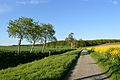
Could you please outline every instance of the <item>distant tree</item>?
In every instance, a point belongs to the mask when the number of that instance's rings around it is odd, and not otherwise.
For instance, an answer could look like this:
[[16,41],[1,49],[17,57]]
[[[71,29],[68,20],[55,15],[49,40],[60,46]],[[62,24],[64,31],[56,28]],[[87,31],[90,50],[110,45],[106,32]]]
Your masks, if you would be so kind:
[[85,47],[86,45],[85,41],[81,39],[79,41],[79,47]]
[[75,48],[79,48],[80,46],[79,45],[79,41],[78,40],[74,40],[74,46]]
[[54,43],[53,42],[54,49],[56,47],[57,39],[54,35],[52,40]]
[[29,26],[33,20],[34,19],[29,18],[21,17],[18,19],[14,20],[10,20],[9,22],[7,31],[9,35],[9,37],[18,38],[19,39],[18,44],[18,55],[20,52],[20,48],[21,42],[24,38],[26,35],[26,30],[28,26],[29,28]]
[[43,44],[42,52],[44,53],[44,52],[46,45],[47,42],[50,41],[56,40],[56,37],[54,36],[55,34],[55,30],[54,30],[52,25],[50,24],[42,24],[42,39],[41,40]]
[[30,52],[31,54],[33,50],[36,42],[39,42],[41,39],[42,35],[41,32],[42,34],[41,25],[40,27],[39,22],[32,22],[32,24],[27,28],[27,32],[25,33],[27,33],[26,37],[27,41],[30,41],[28,42],[32,43],[32,46]]
[[65,39],[69,44],[70,42],[71,49],[73,49],[74,45],[74,43],[75,39],[73,35],[74,35],[74,33],[70,33],[66,39]]

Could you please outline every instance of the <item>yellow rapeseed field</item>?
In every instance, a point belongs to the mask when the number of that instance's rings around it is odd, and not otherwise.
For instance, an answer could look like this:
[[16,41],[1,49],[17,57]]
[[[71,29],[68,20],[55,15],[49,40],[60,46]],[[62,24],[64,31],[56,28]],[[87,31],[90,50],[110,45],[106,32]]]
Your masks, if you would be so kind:
[[99,53],[105,54],[109,54],[116,57],[120,57],[120,46],[97,46],[99,47],[95,47],[87,48],[87,50],[91,50]]

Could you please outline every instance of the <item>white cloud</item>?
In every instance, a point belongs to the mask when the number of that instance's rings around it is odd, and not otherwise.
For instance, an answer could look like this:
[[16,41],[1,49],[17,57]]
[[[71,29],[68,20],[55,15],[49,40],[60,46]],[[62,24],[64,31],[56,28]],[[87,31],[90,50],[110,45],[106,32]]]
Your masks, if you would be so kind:
[[20,4],[24,4],[22,5],[31,4],[37,4],[44,3],[48,3],[50,1],[46,0],[26,0],[22,1],[18,1],[15,3]]
[[117,5],[118,4],[120,3],[116,0],[112,0],[113,4]]

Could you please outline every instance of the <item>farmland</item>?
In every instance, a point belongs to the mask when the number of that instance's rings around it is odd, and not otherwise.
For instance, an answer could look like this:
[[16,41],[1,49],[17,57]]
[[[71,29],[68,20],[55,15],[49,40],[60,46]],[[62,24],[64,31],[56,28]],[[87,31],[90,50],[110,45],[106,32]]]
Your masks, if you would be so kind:
[[109,45],[104,45],[106,46],[101,46],[95,47],[87,48],[91,53],[91,55],[98,63],[103,70],[103,71],[107,71],[107,73],[108,77],[109,77],[113,80],[119,80],[120,78],[120,74],[119,76],[120,72],[120,46],[112,45],[113,46]]
[[[17,52],[17,46],[0,46],[0,51],[13,51]],[[50,47],[46,47],[45,50],[45,52],[48,52],[50,50],[54,50],[52,51],[57,50],[70,49],[70,47],[67,47],[63,48],[65,47],[59,48],[61,47],[56,48]],[[25,46],[21,46],[21,51],[30,51],[31,47],[32,46],[29,45]],[[41,52],[42,50],[42,46],[35,46],[34,49],[33,53],[34,51],[37,52]]]
[[[77,49],[64,48],[60,48],[46,47],[44,53],[42,53],[42,46],[35,46],[34,49],[32,53],[30,53],[31,46],[21,46],[21,49],[20,54],[17,54],[17,46],[0,46],[0,60],[1,58],[0,65],[0,79],[3,80],[15,80],[13,79],[20,80],[63,80],[66,76],[68,73],[70,69],[77,60],[79,57],[81,50],[82,49],[75,50]],[[120,77],[119,75],[120,71],[119,66],[120,68],[120,56],[119,51],[120,53],[120,47],[115,45],[120,45],[118,44],[114,44],[110,43],[112,44],[101,45],[93,47],[90,47],[86,48],[90,54],[95,60],[102,69],[103,71],[107,71],[107,73],[106,75],[113,80],[118,80]],[[92,69],[91,70],[92,72]]]
[[[36,21],[31,18],[23,17],[21,17],[15,20],[10,20],[8,24],[7,31],[10,38],[17,38],[18,40],[17,45],[5,46],[0,46],[0,80],[59,80],[64,79],[65,75],[69,72],[69,70],[79,57],[80,53],[82,49],[77,49],[76,42],[77,42],[74,37],[74,33],[70,33],[62,43],[66,43],[65,44],[59,45],[59,43],[56,38],[55,33],[54,26],[51,24],[41,23],[38,21]],[[30,44],[28,45],[26,45],[22,43],[24,39],[25,40]]]
[[41,58],[47,57],[51,55],[56,55],[64,53],[68,51],[70,51],[74,49],[64,48],[60,48],[62,49],[58,48],[60,49],[51,48],[53,49],[49,48],[46,48],[45,52],[43,53],[40,51],[42,50],[36,49],[31,53],[29,52],[29,48],[31,47],[24,47],[26,46],[22,47],[23,51],[22,49],[21,52],[18,56],[16,49],[15,51],[15,47],[13,46],[6,46],[8,47],[3,46],[5,47],[0,47],[0,60],[1,58],[0,62],[1,66],[0,64],[0,69],[4,69],[10,67],[14,67],[20,64],[26,63],[29,62],[36,60],[43,59]]
[[0,80],[120,80],[120,0],[0,0]]
[[61,79],[59,80],[63,79],[64,75],[65,74],[68,69],[69,71],[69,69],[73,63],[74,62],[76,61],[79,56],[80,52],[80,50],[75,50],[77,51],[73,51],[67,52],[63,54],[51,56],[40,60],[35,61],[25,64],[20,65],[14,68],[10,68],[3,70],[0,71],[0,79],[3,80],[9,80],[7,79],[12,80],[57,80]]
[[[92,60],[91,56],[96,59],[96,61],[101,63],[101,65],[105,65],[107,66],[103,68],[106,70],[110,68],[110,71],[108,71],[110,76],[113,80],[116,80],[120,78],[119,74],[120,68],[119,70],[120,62],[120,53],[119,55],[120,49],[119,44],[120,40],[113,39],[109,40],[110,39],[92,40],[81,40],[83,39],[78,40],[74,37],[74,33],[69,33],[64,40],[60,41],[59,41],[55,35],[56,32],[53,25],[51,24],[42,23],[39,21],[35,21],[34,19],[26,17],[19,17],[18,19],[14,20],[10,20],[8,23],[7,29],[8,35],[10,38],[16,38],[18,39],[17,43],[9,46],[0,46],[0,80],[62,80],[68,78],[69,78],[73,75],[74,76],[72,80],[77,78],[81,80],[81,79],[91,77],[87,75],[94,75],[96,76],[90,76],[95,79],[100,79],[104,78],[104,75],[95,75],[96,74],[101,74],[101,71],[97,64],[92,65],[91,63],[95,63],[96,62]],[[116,43],[117,46],[114,47],[112,44],[109,43]],[[73,69],[77,71],[70,72],[73,67],[76,67]],[[22,43],[26,40],[26,44],[30,45],[26,45]],[[90,51],[91,55],[90,57],[89,53]],[[95,72],[93,69],[94,66]]]

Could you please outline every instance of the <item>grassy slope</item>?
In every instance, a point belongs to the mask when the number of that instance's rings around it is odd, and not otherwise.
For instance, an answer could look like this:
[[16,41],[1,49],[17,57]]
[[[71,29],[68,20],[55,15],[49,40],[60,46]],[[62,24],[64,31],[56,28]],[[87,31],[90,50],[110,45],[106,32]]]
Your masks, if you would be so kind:
[[62,80],[64,76],[64,74],[71,66],[73,62],[77,60],[78,56],[79,56],[80,50],[76,50],[78,51],[73,51],[67,52],[63,54],[51,56],[40,60],[25,64],[21,65],[18,66],[14,68],[10,68],[3,70],[0,71],[0,80]]
[[[19,55],[14,51],[9,50],[11,51],[8,50],[0,50],[0,69],[4,69],[10,67],[14,67],[20,64],[23,64],[28,62],[32,62],[32,61],[41,59],[45,57],[48,57],[49,55],[49,51],[47,50],[46,49],[44,54],[39,51],[35,51],[31,53],[28,52],[30,51],[21,51],[21,52]],[[59,49],[54,49],[50,50],[50,55],[56,55],[64,53],[68,51],[71,51],[73,49],[68,49],[63,48]]]
[[92,52],[91,55],[93,58],[98,64],[101,68],[103,72],[106,72],[106,74],[110,79],[111,80],[119,80],[120,78],[120,69],[119,68],[120,66],[115,65],[117,64],[112,63],[112,61],[111,60],[106,58],[105,56],[97,54],[94,52]]

